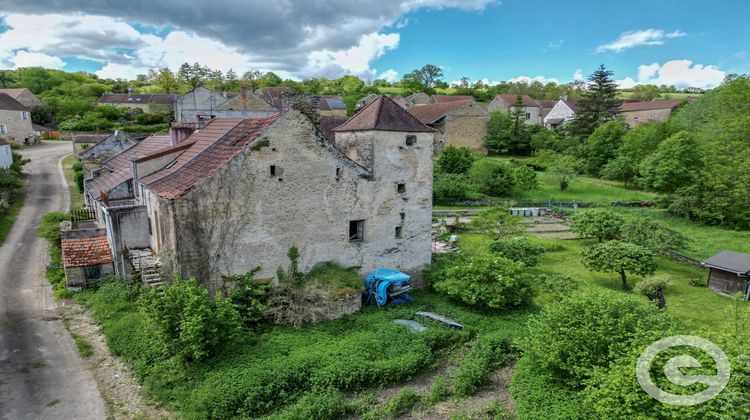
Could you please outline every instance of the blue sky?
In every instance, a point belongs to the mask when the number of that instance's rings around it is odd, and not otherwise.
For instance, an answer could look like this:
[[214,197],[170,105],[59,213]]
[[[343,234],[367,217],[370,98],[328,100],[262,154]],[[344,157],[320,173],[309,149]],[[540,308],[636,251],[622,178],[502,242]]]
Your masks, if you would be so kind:
[[0,69],[33,65],[94,72],[101,76],[131,78],[152,68],[165,66],[175,69],[184,61],[196,61],[224,71],[258,69],[293,78],[354,74],[370,80],[381,76],[397,80],[404,74],[427,63],[441,65],[449,83],[465,76],[472,80],[503,81],[524,77],[565,82],[588,74],[601,63],[607,65],[625,88],[637,83],[674,84],[680,86],[713,87],[728,73],[750,73],[750,27],[745,21],[750,15],[750,1],[716,1],[638,0],[628,1],[562,0],[331,0],[324,2],[289,0],[288,4],[260,1],[213,0],[215,7],[205,8],[198,0],[178,0],[111,2],[28,0],[21,2],[0,1]]

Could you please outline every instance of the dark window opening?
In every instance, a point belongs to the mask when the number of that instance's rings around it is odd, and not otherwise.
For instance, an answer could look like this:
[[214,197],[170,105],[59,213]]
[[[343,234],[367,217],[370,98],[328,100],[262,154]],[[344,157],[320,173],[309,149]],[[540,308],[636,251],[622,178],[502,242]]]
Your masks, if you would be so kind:
[[526,120],[530,120],[531,116],[531,114],[527,112],[526,114],[525,112],[525,118]]
[[275,165],[271,165],[270,168],[270,174],[272,177],[276,176],[276,167]]
[[397,187],[397,192],[400,193],[404,193],[406,192],[406,188],[405,184],[398,184]]
[[340,168],[336,168],[336,178],[340,178],[342,173],[342,169],[339,167]]
[[148,231],[150,236],[152,236],[152,224],[151,219],[152,218],[148,217]]
[[84,279],[86,282],[99,280],[102,276],[102,265],[95,265],[93,266],[84,266]]
[[401,222],[404,222],[405,220],[405,213],[401,212],[400,215]]
[[364,220],[355,220],[349,222],[349,242],[359,242],[364,240]]
[[401,239],[403,236],[403,227],[401,226],[397,226],[395,229],[395,238],[397,239]]
[[406,145],[409,146],[414,146],[416,143],[417,139],[416,135],[407,135],[406,138]]

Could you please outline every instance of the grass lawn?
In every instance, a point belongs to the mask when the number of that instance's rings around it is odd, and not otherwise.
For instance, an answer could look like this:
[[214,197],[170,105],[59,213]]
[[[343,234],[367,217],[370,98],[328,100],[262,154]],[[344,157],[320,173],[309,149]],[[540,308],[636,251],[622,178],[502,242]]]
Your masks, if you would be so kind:
[[621,182],[605,180],[587,177],[579,177],[572,182],[566,190],[561,191],[558,184],[553,175],[547,172],[537,172],[537,178],[540,185],[538,189],[515,195],[511,199],[519,201],[580,201],[584,202],[591,201],[642,201],[653,200],[656,196],[655,194],[634,189],[625,188]]
[[25,197],[20,192],[4,213],[0,214],[0,246],[3,244],[23,206]]
[[665,210],[655,209],[647,209],[617,208],[617,211],[627,215],[643,214],[656,219],[668,225],[673,229],[685,235],[691,240],[685,249],[673,250],[687,256],[699,260],[703,260],[723,250],[731,250],[739,252],[750,253],[750,231],[742,231],[710,226],[704,226],[686,219],[669,215]]
[[73,209],[86,206],[85,205],[83,194],[79,192],[74,179],[73,165],[76,161],[74,156],[71,154],[62,159],[62,165],[64,174],[68,183],[70,202],[70,208]]
[[[671,282],[665,293],[668,313],[684,321],[687,333],[699,329],[717,330],[729,326],[730,319],[725,310],[729,308],[730,300],[704,287],[689,286],[690,280],[699,278],[705,280],[707,274],[706,270],[684,263],[677,262],[666,257],[657,256],[658,268],[655,275]],[[543,253],[539,266],[532,268],[533,272],[540,272],[566,274],[584,281],[590,286],[607,289],[619,293],[633,293],[622,290],[619,275],[615,273],[598,273],[587,270],[580,261],[582,248],[595,242],[591,240],[571,240],[537,239],[548,247],[552,246],[555,251]],[[470,233],[459,234],[459,244],[464,252],[475,253],[486,252],[490,239],[482,239],[482,235]],[[640,278],[636,276],[628,276],[628,283],[633,286]],[[536,303],[542,306],[545,302],[545,296],[539,296]]]

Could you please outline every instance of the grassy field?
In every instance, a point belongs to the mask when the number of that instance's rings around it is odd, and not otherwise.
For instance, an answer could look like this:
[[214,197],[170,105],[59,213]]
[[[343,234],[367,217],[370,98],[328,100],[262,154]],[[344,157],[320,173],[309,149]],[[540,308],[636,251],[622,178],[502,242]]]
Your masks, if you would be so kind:
[[83,194],[79,192],[73,177],[73,165],[76,161],[72,154],[65,157],[62,161],[62,165],[64,174],[68,183],[70,202],[70,208],[73,209],[83,207],[85,206]]
[[654,218],[668,225],[675,230],[688,237],[690,241],[685,249],[673,250],[687,256],[699,260],[703,260],[723,250],[731,250],[739,252],[750,253],[750,231],[741,231],[709,226],[704,226],[686,219],[669,215],[665,210],[653,209],[615,208],[618,212],[630,216],[641,214]]
[[540,187],[521,194],[517,194],[509,198],[518,201],[578,201],[582,202],[595,201],[645,201],[654,199],[656,194],[634,189],[627,188],[620,182],[580,176],[573,181],[566,190],[561,191],[557,181],[551,173],[545,172],[537,172],[537,177]]
[[6,211],[0,215],[0,246],[3,244],[22,208],[24,203],[24,198],[25,198],[23,194],[18,194],[15,199],[10,205]]

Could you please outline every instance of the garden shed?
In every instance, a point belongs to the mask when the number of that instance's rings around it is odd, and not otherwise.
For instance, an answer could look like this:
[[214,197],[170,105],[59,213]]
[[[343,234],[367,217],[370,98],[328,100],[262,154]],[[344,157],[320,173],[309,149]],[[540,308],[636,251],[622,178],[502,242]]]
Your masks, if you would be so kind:
[[746,301],[750,295],[750,288],[748,287],[750,283],[750,254],[746,254],[732,251],[722,251],[702,262],[701,266],[709,268],[708,281],[708,287],[713,290],[727,295],[739,292],[745,295]]

